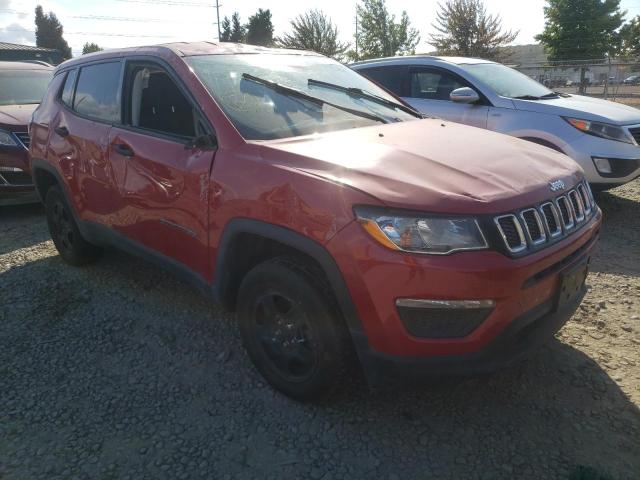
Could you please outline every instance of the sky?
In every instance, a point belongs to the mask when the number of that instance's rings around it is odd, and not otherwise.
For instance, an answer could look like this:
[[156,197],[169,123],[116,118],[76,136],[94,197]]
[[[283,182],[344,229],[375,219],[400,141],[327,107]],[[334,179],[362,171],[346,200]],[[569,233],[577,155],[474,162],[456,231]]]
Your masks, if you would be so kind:
[[[37,4],[41,4],[45,11],[54,11],[64,27],[64,37],[72,48],[74,56],[79,55],[85,42],[94,42],[104,48],[110,48],[180,41],[215,40],[217,35],[215,0],[0,0],[0,41],[15,43],[35,45],[34,28],[34,10]],[[220,0],[220,20],[238,10],[243,22],[259,8],[270,8],[277,37],[288,31],[291,20],[304,11],[315,8],[322,9],[337,26],[343,41],[352,43],[355,30],[355,0],[272,0],[268,2],[257,0]],[[501,15],[504,28],[520,31],[513,44],[520,45],[534,43],[534,36],[542,31],[544,24],[543,8],[545,0],[485,0],[488,12]],[[403,10],[407,11],[413,27],[420,31],[421,41],[417,48],[418,53],[432,51],[428,39],[437,10],[437,0],[386,0],[389,11],[399,17]],[[621,0],[622,10],[627,10],[627,19],[640,14],[640,0]]]

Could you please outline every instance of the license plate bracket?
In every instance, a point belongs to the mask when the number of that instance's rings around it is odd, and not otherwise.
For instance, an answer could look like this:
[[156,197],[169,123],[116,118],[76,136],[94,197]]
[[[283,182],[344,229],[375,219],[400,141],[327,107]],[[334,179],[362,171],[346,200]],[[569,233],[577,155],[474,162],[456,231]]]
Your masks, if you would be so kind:
[[556,310],[560,309],[567,304],[572,302],[573,300],[583,288],[583,287],[588,274],[590,259],[589,257],[576,265],[560,273],[560,285],[556,300]]

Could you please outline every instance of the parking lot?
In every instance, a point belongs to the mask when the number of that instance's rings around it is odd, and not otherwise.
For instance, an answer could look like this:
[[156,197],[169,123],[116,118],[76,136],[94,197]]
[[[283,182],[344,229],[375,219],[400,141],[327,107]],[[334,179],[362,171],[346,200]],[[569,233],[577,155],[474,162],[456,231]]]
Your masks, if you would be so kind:
[[121,253],[107,252],[98,264],[80,269],[63,264],[50,241],[40,206],[6,207],[0,210],[0,443],[0,479],[59,478],[284,478],[437,478],[441,479],[498,478],[576,478],[637,479],[640,471],[640,201],[640,180],[598,197],[606,219],[600,251],[594,260],[586,302],[554,341],[520,366],[489,377],[440,381],[422,385],[370,390],[359,381],[320,404],[299,405],[266,386],[245,355],[232,317],[165,272]]

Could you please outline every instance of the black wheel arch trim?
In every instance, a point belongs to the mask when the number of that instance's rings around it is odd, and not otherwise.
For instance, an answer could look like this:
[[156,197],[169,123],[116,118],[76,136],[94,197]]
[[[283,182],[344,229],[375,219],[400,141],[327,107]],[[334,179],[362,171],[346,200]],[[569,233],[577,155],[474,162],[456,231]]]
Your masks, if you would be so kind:
[[537,137],[526,136],[524,137],[518,137],[518,138],[540,145],[547,147],[561,153],[565,154],[565,152],[559,147],[553,143],[547,140]]
[[217,250],[215,276],[213,286],[214,297],[219,301],[223,301],[231,285],[231,274],[233,267],[233,254],[234,242],[241,234],[249,234],[259,236],[279,243],[307,255],[316,261],[325,274],[350,333],[358,354],[370,348],[355,306],[353,302],[345,281],[334,259],[324,246],[309,238],[288,228],[253,219],[243,218],[237,218],[228,222],[225,227]]

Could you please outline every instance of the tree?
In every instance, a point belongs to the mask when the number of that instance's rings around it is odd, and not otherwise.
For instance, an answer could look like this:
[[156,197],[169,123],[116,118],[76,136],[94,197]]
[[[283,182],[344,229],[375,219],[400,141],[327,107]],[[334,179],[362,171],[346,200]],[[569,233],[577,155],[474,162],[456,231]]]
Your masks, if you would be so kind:
[[620,34],[622,42],[622,53],[631,56],[640,56],[640,15],[638,15],[622,27],[620,31]]
[[38,5],[35,10],[36,40],[36,46],[46,48],[51,48],[61,51],[63,59],[68,59],[72,57],[71,49],[66,41],[63,37],[63,27],[53,12],[49,12],[48,14],[44,14],[42,7]]
[[231,38],[231,23],[228,17],[227,18],[226,15],[221,23],[221,30],[219,40],[221,42],[229,42]]
[[244,42],[246,34],[246,30],[242,23],[238,12],[234,12],[231,18],[225,17],[221,23],[222,29],[220,35],[220,42],[229,42],[240,43]]
[[438,4],[439,9],[436,21],[432,26],[438,33],[430,35],[430,43],[435,46],[438,54],[443,55],[453,55],[469,57],[478,57],[496,60],[504,60],[506,53],[504,47],[513,41],[518,35],[517,31],[503,31],[500,16],[487,14],[486,9],[482,0],[447,0],[445,4]]
[[235,11],[232,17],[231,35],[229,41],[231,42],[240,43],[245,41],[246,35],[246,27],[242,25],[239,13]]
[[[543,44],[551,60],[586,60],[601,59],[607,56],[611,56],[619,50],[620,44],[620,36],[618,30],[622,25],[625,12],[620,10],[620,0],[547,0],[548,5],[543,8],[546,21],[544,31],[535,38]],[[580,91],[584,92],[586,84],[586,75],[587,65],[580,66],[581,74]]]
[[[418,31],[410,26],[410,22],[407,13],[403,10],[399,24],[395,20],[395,15],[390,15],[386,7],[385,0],[362,0],[362,5],[356,6],[359,28],[356,36],[356,40],[359,50],[356,60],[410,54],[415,53],[415,48],[420,39]],[[352,52],[351,57],[356,57]]]
[[272,16],[269,9],[264,10],[260,8],[254,15],[250,16],[246,27],[246,34],[245,39],[246,43],[256,45],[269,46],[273,45],[273,38],[274,28],[272,22]]
[[326,16],[324,12],[314,9],[300,15],[291,21],[292,33],[286,34],[281,38],[276,41],[277,45],[282,47],[289,48],[311,50],[324,55],[338,59],[342,58],[350,45],[338,41],[338,29],[332,22],[330,18]]
[[82,54],[84,55],[89,53],[98,52],[104,50],[95,43],[88,43],[88,42],[83,45]]

